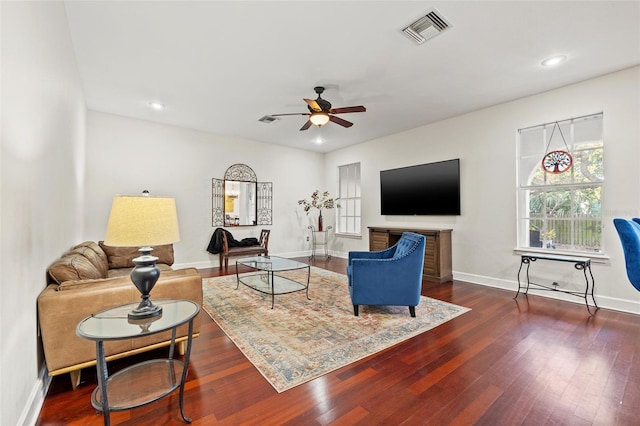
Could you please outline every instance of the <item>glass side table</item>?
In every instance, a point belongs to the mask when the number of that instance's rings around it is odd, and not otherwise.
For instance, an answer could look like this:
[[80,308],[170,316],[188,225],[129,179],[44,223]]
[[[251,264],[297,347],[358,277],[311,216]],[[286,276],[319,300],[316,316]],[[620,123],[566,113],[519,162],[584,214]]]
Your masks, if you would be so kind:
[[[91,402],[94,408],[103,413],[105,425],[110,425],[110,412],[128,410],[156,401],[172,393],[175,389],[180,388],[179,400],[181,416],[186,423],[192,422],[184,413],[184,388],[186,380],[191,349],[194,319],[200,311],[200,306],[196,303],[188,300],[158,299],[153,302],[163,308],[162,315],[135,321],[127,319],[127,313],[137,306],[138,302],[111,308],[92,315],[80,321],[76,328],[76,334],[82,338],[96,342],[96,362],[98,385],[92,394]],[[108,373],[104,345],[104,341],[132,339],[146,336],[171,330],[171,341],[168,358],[145,361],[128,367],[109,377]],[[188,323],[188,336],[184,362],[174,359],[175,340],[177,327]]]
[[[309,260],[315,259],[317,255],[323,256],[327,259],[330,259],[331,257],[328,250],[328,244],[329,238],[328,233],[332,228],[332,226],[327,226],[324,230],[320,231],[316,230],[312,225],[307,228],[310,229],[312,240],[312,249],[311,256],[309,256]],[[323,254],[318,254],[318,248],[323,248]]]

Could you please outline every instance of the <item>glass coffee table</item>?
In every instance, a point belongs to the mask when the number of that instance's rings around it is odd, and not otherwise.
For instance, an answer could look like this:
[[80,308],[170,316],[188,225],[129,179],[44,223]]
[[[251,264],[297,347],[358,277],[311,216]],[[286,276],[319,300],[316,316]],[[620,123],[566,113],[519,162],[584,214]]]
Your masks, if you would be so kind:
[[[254,256],[236,260],[236,264],[237,290],[241,283],[259,292],[271,295],[272,305],[272,310],[274,306],[275,295],[285,294],[305,290],[307,299],[310,300],[308,292],[310,275],[310,265],[290,259],[274,256]],[[297,281],[280,275],[276,275],[277,272],[299,270],[307,268],[306,283]],[[240,275],[238,267],[239,265],[248,267],[260,273],[252,273]]]

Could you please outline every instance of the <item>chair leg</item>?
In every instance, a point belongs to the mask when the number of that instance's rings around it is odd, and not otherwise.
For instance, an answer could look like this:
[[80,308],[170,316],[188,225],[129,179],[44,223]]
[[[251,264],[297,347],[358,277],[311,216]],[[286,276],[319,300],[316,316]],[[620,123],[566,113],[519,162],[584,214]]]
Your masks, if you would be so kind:
[[410,310],[411,317],[416,317],[415,310],[415,306],[409,306],[409,310]]
[[359,305],[353,305],[354,310],[354,314],[355,316],[359,316]]

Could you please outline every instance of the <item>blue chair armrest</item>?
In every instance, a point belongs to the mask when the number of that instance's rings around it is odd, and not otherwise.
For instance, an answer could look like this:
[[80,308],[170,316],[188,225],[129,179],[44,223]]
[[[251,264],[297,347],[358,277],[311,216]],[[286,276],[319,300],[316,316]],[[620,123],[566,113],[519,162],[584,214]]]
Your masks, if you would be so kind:
[[384,259],[391,258],[396,248],[392,247],[387,249],[379,251],[350,251],[348,254],[348,264],[351,265],[353,259]]

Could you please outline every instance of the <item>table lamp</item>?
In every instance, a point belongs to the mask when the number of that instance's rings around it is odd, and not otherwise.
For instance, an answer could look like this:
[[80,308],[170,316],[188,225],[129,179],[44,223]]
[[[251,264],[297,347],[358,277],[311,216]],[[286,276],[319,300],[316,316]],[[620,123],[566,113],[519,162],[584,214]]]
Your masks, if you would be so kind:
[[[142,300],[139,305],[128,314],[129,320],[137,320],[153,317],[161,314],[163,308],[152,303],[150,299],[150,292],[155,285],[160,275],[160,271],[156,265],[157,257],[151,255],[152,246],[169,244],[179,241],[179,232],[175,202],[173,198],[164,197],[138,196],[118,196],[114,197],[106,233],[104,244],[111,246],[124,247],[139,247],[141,255],[133,260],[135,266],[130,275],[132,281],[140,293]],[[143,194],[149,194],[146,190]]]

